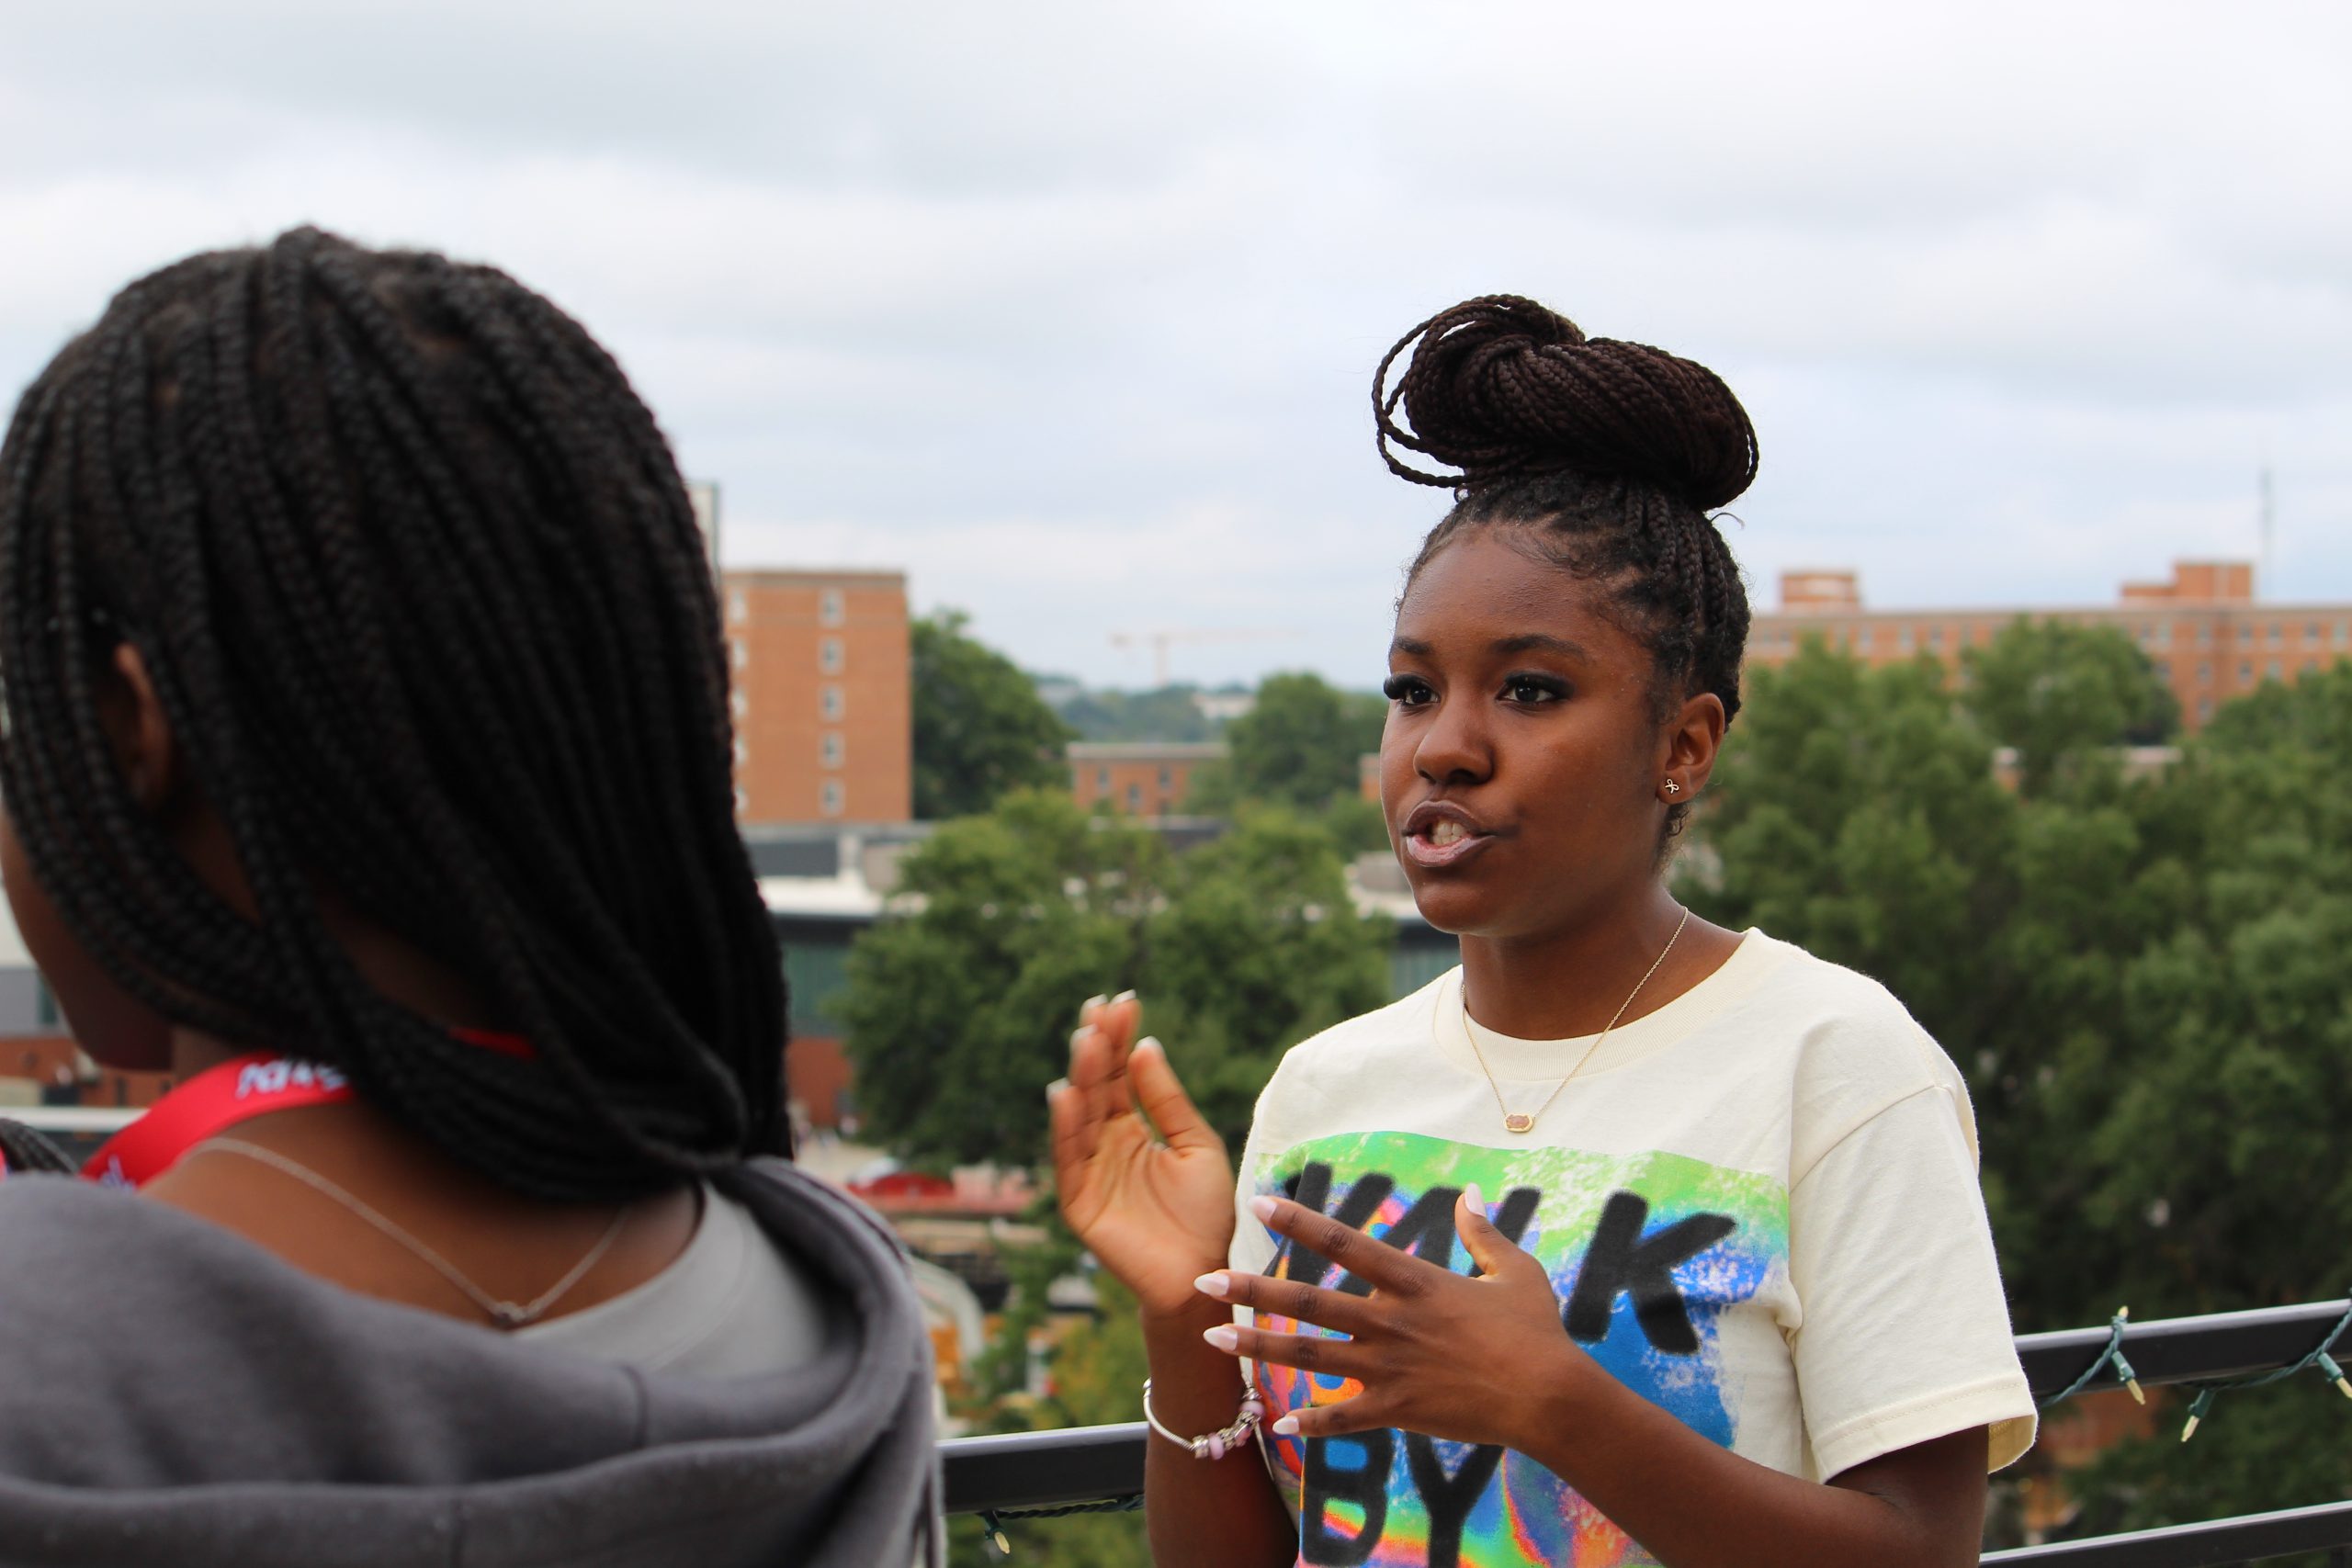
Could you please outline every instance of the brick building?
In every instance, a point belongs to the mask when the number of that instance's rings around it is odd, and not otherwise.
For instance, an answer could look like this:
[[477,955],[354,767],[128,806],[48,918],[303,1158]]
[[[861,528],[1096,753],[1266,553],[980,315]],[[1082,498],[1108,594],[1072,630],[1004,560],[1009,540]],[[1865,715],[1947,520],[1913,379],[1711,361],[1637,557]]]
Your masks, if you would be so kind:
[[1226,758],[1227,748],[1221,742],[1073,742],[1066,749],[1074,798],[1084,809],[1106,800],[1129,816],[1156,818],[1180,814],[1184,809],[1193,772],[1203,763]]
[[910,610],[902,572],[744,570],[723,575],[723,609],[731,668],[738,813],[750,823],[901,822],[912,818]]
[[1782,574],[1780,610],[1755,615],[1746,654],[1751,665],[1779,665],[1792,657],[1805,639],[1814,636],[1873,665],[1930,654],[1956,671],[1963,649],[1986,645],[2001,629],[2021,616],[2115,627],[2135,640],[2178,698],[2184,729],[2193,734],[2226,701],[2271,680],[2290,683],[2302,674],[2352,655],[2352,604],[2256,602],[2252,565],[2243,562],[2179,562],[2165,583],[2125,583],[2112,606],[2044,608],[2016,606],[1940,610],[1871,610],[1863,605],[1857,574],[1850,571],[1793,571]]

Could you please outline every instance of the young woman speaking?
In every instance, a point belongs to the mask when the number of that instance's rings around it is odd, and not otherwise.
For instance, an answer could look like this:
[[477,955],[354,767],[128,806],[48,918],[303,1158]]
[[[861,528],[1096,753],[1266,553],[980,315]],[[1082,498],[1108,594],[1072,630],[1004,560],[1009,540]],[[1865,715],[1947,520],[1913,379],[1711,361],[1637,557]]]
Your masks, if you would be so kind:
[[[1155,1042],[1134,1044],[1137,1002],[1090,1003],[1051,1106],[1061,1205],[1081,1238],[1140,1299],[1150,1355],[1149,1533],[1161,1563],[1892,1568],[1976,1562],[1985,1475],[2026,1449],[2034,1431],[1975,1176],[1973,1122],[1962,1081],[1943,1053],[1882,987],[1760,932],[1720,930],[1678,906],[1661,874],[1735,714],[1748,610],[1736,568],[1710,514],[1747,488],[1757,456],[1747,415],[1713,372],[1655,348],[1597,338],[1525,299],[1477,299],[1416,326],[1382,364],[1374,390],[1383,453],[1395,472],[1457,493],[1408,570],[1390,649],[1381,794],[1392,838],[1424,916],[1463,942],[1459,970],[1291,1050],[1259,1100],[1238,1180]],[[1444,478],[1408,467],[1397,447],[1459,470]]]

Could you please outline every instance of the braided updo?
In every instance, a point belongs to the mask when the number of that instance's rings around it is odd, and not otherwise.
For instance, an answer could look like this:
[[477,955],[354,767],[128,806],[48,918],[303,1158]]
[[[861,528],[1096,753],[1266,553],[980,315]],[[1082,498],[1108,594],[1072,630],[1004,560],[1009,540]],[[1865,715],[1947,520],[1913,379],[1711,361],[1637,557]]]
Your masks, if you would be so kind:
[[[1687,696],[1713,692],[1729,719],[1739,708],[1738,675],[1751,615],[1738,570],[1709,513],[1743,494],[1757,474],[1757,440],[1746,412],[1724,382],[1704,367],[1643,344],[1585,336],[1573,321],[1523,297],[1487,296],[1448,309],[1414,327],[1383,357],[1373,386],[1378,447],[1390,470],[1415,483],[1454,489],[1457,502],[1429,534],[1408,572],[1408,586],[1430,560],[1467,529],[1498,525],[1548,562],[1602,586],[1623,623],[1652,652],[1661,714]],[[1460,470],[1452,476],[1420,471],[1398,457],[1398,447]],[[1669,835],[1686,823],[1689,803],[1670,808]],[[1409,353],[1392,386],[1390,368]]]

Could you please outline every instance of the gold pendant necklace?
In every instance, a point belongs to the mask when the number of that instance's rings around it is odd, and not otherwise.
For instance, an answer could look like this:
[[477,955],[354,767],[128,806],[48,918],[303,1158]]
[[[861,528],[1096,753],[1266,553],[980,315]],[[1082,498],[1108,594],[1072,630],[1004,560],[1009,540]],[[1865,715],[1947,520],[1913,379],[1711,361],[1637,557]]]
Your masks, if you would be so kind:
[[1646,983],[1660,967],[1687,926],[1691,914],[1686,907],[1670,939],[1598,1036],[1533,1112],[1513,1112],[1509,1108],[1477,1043],[1476,1030],[1470,1026],[1464,1003],[1464,1035],[1493,1094],[1506,1131],[1518,1135],[1532,1132],[1537,1120],[1597,1051]]

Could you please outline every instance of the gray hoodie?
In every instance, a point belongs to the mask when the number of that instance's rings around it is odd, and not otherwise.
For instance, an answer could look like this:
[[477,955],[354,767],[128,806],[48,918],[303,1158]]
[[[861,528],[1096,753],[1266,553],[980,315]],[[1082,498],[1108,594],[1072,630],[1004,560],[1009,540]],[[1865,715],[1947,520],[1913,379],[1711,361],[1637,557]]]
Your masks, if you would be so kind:
[[469,1325],[361,1297],[301,1273],[230,1233],[164,1206],[74,1180],[42,1176],[0,1181],[0,1565],[285,1568],[857,1568],[936,1560],[937,1483],[929,1341],[902,1262],[886,1230],[862,1209],[781,1161],[762,1160],[719,1180],[842,1306],[842,1327],[815,1363],[773,1376],[714,1380],[646,1373],[519,1342]]

